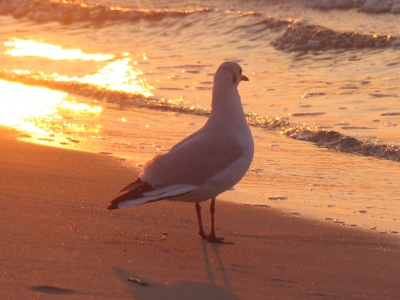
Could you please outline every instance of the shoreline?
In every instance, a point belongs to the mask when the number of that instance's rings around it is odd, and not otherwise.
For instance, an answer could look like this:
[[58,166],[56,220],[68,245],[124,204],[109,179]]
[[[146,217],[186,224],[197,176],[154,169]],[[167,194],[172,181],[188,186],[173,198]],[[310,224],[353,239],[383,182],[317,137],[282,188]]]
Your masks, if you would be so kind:
[[[292,212],[302,217],[339,226],[354,227],[377,234],[386,234],[399,237],[400,227],[398,217],[399,206],[395,204],[391,205],[388,201],[381,204],[376,200],[382,198],[387,199],[396,198],[398,192],[389,181],[390,175],[397,174],[397,166],[384,161],[357,156],[340,155],[326,149],[321,149],[310,143],[291,139],[276,133],[270,133],[265,140],[256,142],[256,153],[258,153],[245,177],[234,187],[235,191],[227,191],[218,197],[234,203],[256,205],[262,204],[288,213]],[[153,157],[158,152],[128,147],[122,147],[118,144],[112,143],[97,143],[96,139],[74,138],[70,137],[64,138],[67,143],[53,137],[46,138],[33,136],[22,133],[12,136],[17,139],[25,142],[94,154],[100,154],[122,161],[124,165],[130,167],[134,170]],[[182,135],[190,134],[200,123],[193,127],[177,136],[166,131],[157,134],[154,127],[151,132],[152,139],[156,139],[158,135],[165,135],[169,137],[159,145],[167,149],[179,140]],[[129,143],[142,137],[132,136],[125,144]],[[259,136],[258,128],[252,128],[253,135]],[[394,184],[399,176],[390,179]],[[376,175],[380,180],[371,181]],[[264,148],[268,148],[268,155],[265,154]],[[307,157],[307,163],[303,162],[303,157]],[[332,160],[336,161],[335,166],[331,165]],[[279,198],[273,201],[269,198]],[[387,182],[386,186],[381,184]]]
[[[22,142],[7,138],[10,131],[0,129],[0,163],[3,170],[0,183],[2,192],[0,200],[5,212],[0,222],[2,233],[1,257],[3,268],[0,278],[0,298],[11,299],[31,298],[52,299],[54,294],[67,295],[76,299],[86,299],[91,296],[97,299],[127,298],[134,299],[327,299],[396,299],[400,293],[398,282],[400,274],[400,243],[395,236],[373,234],[291,215],[271,208],[265,209],[217,200],[216,213],[217,234],[236,244],[232,245],[211,244],[201,240],[197,233],[197,222],[194,206],[187,203],[162,201],[109,213],[106,209],[109,202],[117,193],[118,188],[135,177],[133,170],[123,166],[113,157]],[[202,203],[206,232],[209,227],[208,202]],[[149,284],[144,286],[128,281],[131,276]]]

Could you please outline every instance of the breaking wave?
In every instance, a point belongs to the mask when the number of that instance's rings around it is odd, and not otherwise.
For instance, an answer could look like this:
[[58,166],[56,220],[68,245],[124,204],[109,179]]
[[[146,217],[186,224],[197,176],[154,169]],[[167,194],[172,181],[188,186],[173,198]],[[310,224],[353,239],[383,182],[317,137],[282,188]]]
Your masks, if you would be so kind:
[[310,0],[306,2],[306,7],[324,10],[339,9],[350,9],[354,8],[359,10],[360,12],[373,13],[385,13],[400,14],[400,1],[396,0],[335,0]]
[[[365,34],[349,31],[338,31],[302,21],[269,17],[263,19],[262,15],[254,12],[237,12],[238,17],[249,17],[238,23],[230,23],[233,27],[228,31],[246,31],[246,38],[250,41],[261,38],[258,34],[262,32],[266,34],[265,41],[280,51],[292,52],[324,51],[333,50],[372,49],[400,48],[400,38],[392,35]],[[96,25],[104,25],[108,22],[124,22],[133,23],[141,21],[154,22],[160,22],[167,18],[183,19],[191,15],[217,14],[212,17],[219,20],[221,11],[211,8],[200,8],[189,10],[170,9],[154,10],[109,6],[97,4],[91,6],[73,1],[56,2],[48,0],[0,0],[0,15],[10,15],[17,19],[27,19],[36,23],[57,22],[64,24],[71,24],[79,22],[90,23]],[[324,1],[308,1],[306,6],[322,9],[329,7],[336,8],[353,7],[357,3],[360,9],[371,6],[373,1],[363,1],[328,0]],[[215,34],[225,35],[226,31],[220,31]],[[270,36],[268,32],[275,32],[274,37]],[[392,8],[398,7],[394,3]],[[381,4],[376,4],[377,9]],[[383,3],[388,1],[379,0]],[[183,23],[183,27],[188,25]]]
[[277,49],[284,51],[291,52],[291,51],[298,52],[316,51],[337,50],[366,49],[371,49],[388,48],[392,47],[397,48],[400,46],[400,38],[389,35],[368,35],[355,32],[348,32],[342,31],[340,32],[322,27],[317,25],[310,25],[299,22],[289,25],[283,35],[271,43]]

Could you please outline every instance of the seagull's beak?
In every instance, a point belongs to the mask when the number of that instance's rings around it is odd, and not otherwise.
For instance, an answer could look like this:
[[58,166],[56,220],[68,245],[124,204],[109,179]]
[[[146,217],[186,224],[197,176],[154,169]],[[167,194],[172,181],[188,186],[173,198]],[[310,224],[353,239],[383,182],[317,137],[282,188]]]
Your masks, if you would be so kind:
[[241,77],[241,81],[249,81],[249,78],[247,76],[243,75]]

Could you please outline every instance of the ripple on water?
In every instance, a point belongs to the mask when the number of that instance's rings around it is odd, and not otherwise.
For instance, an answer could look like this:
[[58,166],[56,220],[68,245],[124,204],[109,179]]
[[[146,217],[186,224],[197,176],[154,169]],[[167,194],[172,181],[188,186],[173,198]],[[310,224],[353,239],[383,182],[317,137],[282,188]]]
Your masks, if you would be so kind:
[[295,117],[306,116],[317,116],[325,114],[325,112],[320,112],[316,111],[318,112],[310,111],[303,111],[301,112],[296,112],[290,113],[288,114]]
[[385,112],[380,114],[380,116],[396,116],[400,115],[400,111],[388,111],[390,112]]
[[376,93],[370,93],[369,95],[376,98],[391,97],[397,97],[397,95],[396,94],[392,94]]
[[319,96],[326,95],[326,92],[323,92],[315,91],[313,92],[309,92],[305,93],[300,97],[303,98],[311,98],[309,97]]

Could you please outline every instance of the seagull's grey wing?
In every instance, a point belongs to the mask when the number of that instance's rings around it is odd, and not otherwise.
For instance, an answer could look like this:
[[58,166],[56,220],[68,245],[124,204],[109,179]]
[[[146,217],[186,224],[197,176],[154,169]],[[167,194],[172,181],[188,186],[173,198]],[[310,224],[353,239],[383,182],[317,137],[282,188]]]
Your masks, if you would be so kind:
[[146,164],[143,170],[139,176],[143,182],[147,182],[154,187],[160,187],[177,184],[196,185],[201,185],[208,179],[217,173],[223,170],[240,158],[244,150],[242,142],[236,133],[215,133],[205,132],[198,134],[190,139],[180,143],[178,147],[173,147],[168,153],[157,156]]
[[198,136],[204,134],[205,129],[203,126],[202,128],[186,137],[182,140],[173,146],[170,150],[170,151],[176,148],[177,148],[191,140],[196,138]]

